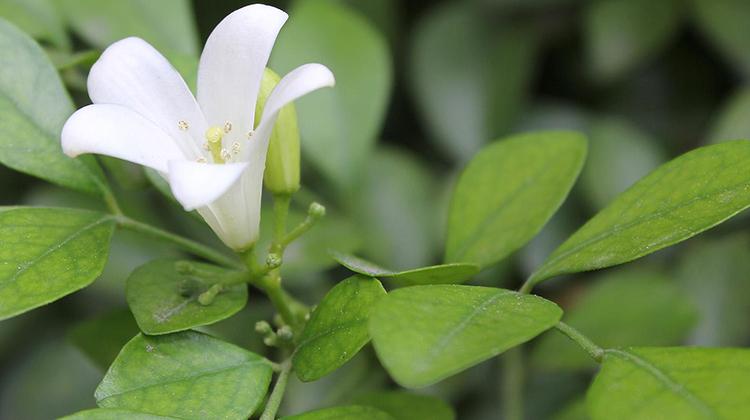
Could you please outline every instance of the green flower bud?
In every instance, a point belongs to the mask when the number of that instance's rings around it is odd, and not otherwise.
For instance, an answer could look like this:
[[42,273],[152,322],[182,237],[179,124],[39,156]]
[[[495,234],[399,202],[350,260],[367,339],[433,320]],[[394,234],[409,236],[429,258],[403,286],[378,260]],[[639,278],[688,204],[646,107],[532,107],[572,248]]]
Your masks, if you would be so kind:
[[[296,192],[300,186],[300,139],[296,113],[294,104],[290,103],[281,109],[271,135],[266,161],[266,166],[264,178],[264,183],[267,189],[275,194],[290,194]],[[266,68],[263,77],[256,106],[255,119],[255,126],[259,123],[263,108],[268,97],[281,78],[270,69]]]

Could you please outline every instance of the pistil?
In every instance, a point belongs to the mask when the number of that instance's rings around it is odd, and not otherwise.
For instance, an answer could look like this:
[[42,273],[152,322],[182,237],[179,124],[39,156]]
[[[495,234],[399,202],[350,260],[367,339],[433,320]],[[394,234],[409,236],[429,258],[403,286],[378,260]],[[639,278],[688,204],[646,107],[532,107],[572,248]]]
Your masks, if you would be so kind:
[[205,136],[207,140],[208,149],[210,152],[213,159],[214,163],[225,163],[222,145],[222,140],[224,132],[221,127],[214,126],[209,128],[206,132]]

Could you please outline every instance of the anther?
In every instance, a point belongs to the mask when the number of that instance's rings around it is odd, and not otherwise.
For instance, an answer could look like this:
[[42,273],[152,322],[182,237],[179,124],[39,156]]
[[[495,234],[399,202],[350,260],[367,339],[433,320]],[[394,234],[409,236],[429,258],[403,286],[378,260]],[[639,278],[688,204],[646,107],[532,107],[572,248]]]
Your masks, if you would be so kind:
[[234,142],[231,147],[231,150],[234,155],[238,154],[241,148],[241,146],[239,142]]
[[177,124],[180,131],[187,131],[189,128],[189,124],[187,121],[183,120],[179,120]]
[[248,132],[246,136],[247,136],[248,139],[252,139],[253,135],[254,135],[254,131],[252,130]]
[[222,147],[220,154],[221,152],[221,157],[224,161],[228,161],[232,157],[228,150],[223,148]]
[[200,157],[196,159],[196,162],[199,163],[207,163],[207,159],[204,157]]
[[224,131],[225,133],[229,133],[232,129],[232,124],[230,121],[226,121],[224,125]]

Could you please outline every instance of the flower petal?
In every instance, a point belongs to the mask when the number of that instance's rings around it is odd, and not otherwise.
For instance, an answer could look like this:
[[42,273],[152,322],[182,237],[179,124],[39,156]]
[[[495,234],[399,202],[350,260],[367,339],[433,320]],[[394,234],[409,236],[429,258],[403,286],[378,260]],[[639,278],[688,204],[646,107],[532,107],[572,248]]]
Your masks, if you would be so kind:
[[178,144],[187,159],[194,159],[202,155],[200,147],[204,141],[204,134],[207,128],[205,119],[195,99],[181,76],[162,55],[149,44],[140,38],[130,37],[117,42],[108,47],[91,69],[88,79],[88,91],[92,102],[100,104],[118,104],[129,108],[150,120],[173,138],[179,140]]
[[269,96],[265,104],[262,117],[254,135],[261,139],[265,139],[270,136],[272,130],[279,112],[283,106],[315,90],[325,87],[332,87],[335,83],[335,79],[331,71],[325,65],[314,63],[309,63],[296,68],[283,77]]
[[184,160],[176,160],[168,162],[168,179],[174,196],[184,207],[188,211],[211,204],[229,190],[240,178],[248,165],[244,162],[238,163],[216,164],[202,163]]
[[126,160],[152,168],[163,173],[167,171],[167,161],[185,158],[174,140],[157,126],[139,114],[123,106],[107,104],[97,104],[84,107],[74,113],[64,125],[61,136],[62,148],[67,155],[73,157],[86,153],[94,153],[106,155]]
[[213,126],[224,126],[227,121],[232,123],[233,130],[232,137],[239,136],[228,141],[237,140],[253,128],[255,104],[257,98],[262,76],[278,32],[288,17],[286,13],[273,7],[259,4],[254,4],[242,8],[232,13],[222,20],[209,37],[202,53],[198,72],[197,97],[208,123]]

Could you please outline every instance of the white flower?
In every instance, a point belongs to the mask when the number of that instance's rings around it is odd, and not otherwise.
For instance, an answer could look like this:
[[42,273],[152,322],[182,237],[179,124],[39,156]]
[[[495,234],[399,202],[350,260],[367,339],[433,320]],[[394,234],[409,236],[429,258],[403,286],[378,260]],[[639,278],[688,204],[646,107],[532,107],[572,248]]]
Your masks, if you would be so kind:
[[242,250],[252,245],[258,238],[262,184],[269,139],[279,111],[284,105],[316,89],[334,84],[334,77],[328,68],[319,64],[308,64],[298,67],[283,78],[268,98],[258,126],[253,127],[256,102],[262,77],[276,37],[288,14],[273,7],[256,4],[239,9],[227,16],[212,32],[201,55],[198,73],[196,100],[179,74],[160,53],[140,38],[129,38],[119,41],[107,48],[92,68],[88,78],[88,91],[93,104],[80,109],[69,118],[62,131],[62,146],[65,153],[73,157],[83,153],[98,153],[123,159],[155,169],[167,180],[176,199],[188,210],[196,209],[222,240],[231,248]]

